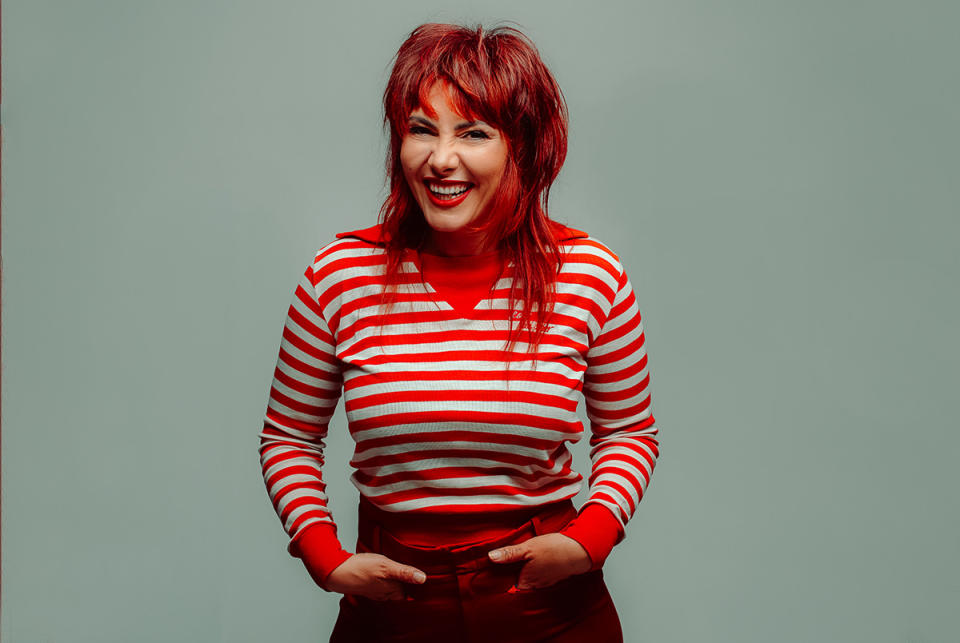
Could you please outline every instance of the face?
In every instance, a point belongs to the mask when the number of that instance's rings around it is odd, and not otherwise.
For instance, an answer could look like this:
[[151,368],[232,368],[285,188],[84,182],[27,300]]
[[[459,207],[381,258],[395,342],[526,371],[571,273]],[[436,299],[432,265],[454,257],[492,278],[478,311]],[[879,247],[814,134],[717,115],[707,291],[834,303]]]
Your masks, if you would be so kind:
[[429,93],[429,106],[437,115],[433,119],[420,107],[409,116],[408,129],[401,142],[400,156],[405,178],[432,232],[431,249],[451,254],[471,254],[478,251],[479,234],[470,232],[466,227],[482,218],[498,187],[508,159],[507,141],[499,130],[481,121],[462,117],[454,111],[446,89],[437,83]]

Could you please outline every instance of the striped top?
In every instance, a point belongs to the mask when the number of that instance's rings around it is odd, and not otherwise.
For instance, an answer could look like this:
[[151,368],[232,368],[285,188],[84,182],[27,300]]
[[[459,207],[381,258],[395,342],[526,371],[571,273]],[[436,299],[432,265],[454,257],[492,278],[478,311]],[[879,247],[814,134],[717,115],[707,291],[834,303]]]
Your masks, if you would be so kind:
[[[511,283],[509,265],[480,300],[465,298],[450,287],[453,266],[436,256],[426,272],[438,288],[422,278],[426,262],[416,251],[408,251],[401,268],[403,278],[391,310],[381,306],[386,256],[377,227],[342,234],[318,252],[299,283],[288,312],[260,442],[261,465],[268,492],[296,553],[295,542],[311,527],[335,528],[322,476],[324,443],[329,421],[342,394],[354,449],[351,481],[365,498],[387,512],[477,513],[535,507],[575,496],[584,480],[574,469],[568,444],[582,438],[585,428],[576,413],[581,391],[586,404],[592,472],[581,519],[588,508],[617,529],[607,548],[620,539],[645,491],[659,453],[648,388],[649,379],[641,318],[632,287],[615,253],[587,234],[557,225],[564,259],[557,281],[557,296],[551,323],[535,354],[521,341],[505,353],[512,312],[507,309]],[[464,284],[478,277],[476,269],[463,269]],[[604,554],[570,532],[595,557]]]

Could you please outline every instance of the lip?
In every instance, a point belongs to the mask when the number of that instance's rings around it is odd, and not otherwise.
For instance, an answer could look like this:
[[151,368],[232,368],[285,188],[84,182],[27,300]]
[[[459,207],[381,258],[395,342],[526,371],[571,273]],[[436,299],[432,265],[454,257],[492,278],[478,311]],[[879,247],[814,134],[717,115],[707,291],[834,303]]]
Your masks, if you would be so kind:
[[[465,181],[446,181],[428,178],[423,180],[428,198],[432,204],[440,208],[452,208],[462,203],[471,192],[474,186],[473,184]],[[449,199],[441,200],[428,188],[431,183],[435,185],[448,186],[465,185],[469,186],[464,193],[453,199]]]

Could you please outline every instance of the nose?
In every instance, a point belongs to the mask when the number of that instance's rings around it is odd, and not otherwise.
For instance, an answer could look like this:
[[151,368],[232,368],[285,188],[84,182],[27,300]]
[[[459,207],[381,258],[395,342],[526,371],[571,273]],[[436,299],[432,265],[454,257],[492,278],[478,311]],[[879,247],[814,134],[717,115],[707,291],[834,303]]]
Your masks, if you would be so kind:
[[448,175],[457,169],[459,165],[459,157],[455,142],[444,137],[438,137],[431,150],[428,162],[432,171],[438,175]]

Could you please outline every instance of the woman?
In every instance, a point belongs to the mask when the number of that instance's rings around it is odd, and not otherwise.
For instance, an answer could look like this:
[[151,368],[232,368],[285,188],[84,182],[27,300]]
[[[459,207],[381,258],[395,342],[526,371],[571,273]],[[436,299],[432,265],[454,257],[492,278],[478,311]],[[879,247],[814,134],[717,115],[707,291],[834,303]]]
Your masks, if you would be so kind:
[[[644,493],[658,455],[657,431],[650,409],[643,331],[632,288],[616,255],[597,239],[549,220],[546,196],[565,159],[567,126],[563,95],[530,41],[518,31],[429,24],[415,29],[399,50],[383,101],[391,135],[388,165],[391,191],[381,211],[381,225],[342,234],[318,252],[298,287],[289,312],[261,439],[261,461],[269,494],[291,540],[289,548],[323,589],[344,594],[332,641],[621,641],[620,624],[600,569]],[[323,442],[342,388],[354,450],[352,481],[360,492],[358,553],[345,552],[337,538],[322,479]],[[592,470],[588,500],[577,513],[570,500],[583,486],[567,446],[584,432],[575,410],[582,389],[591,423]]]

